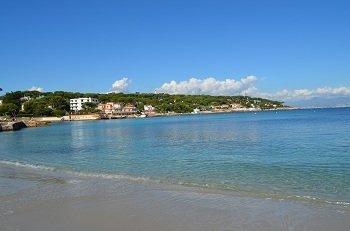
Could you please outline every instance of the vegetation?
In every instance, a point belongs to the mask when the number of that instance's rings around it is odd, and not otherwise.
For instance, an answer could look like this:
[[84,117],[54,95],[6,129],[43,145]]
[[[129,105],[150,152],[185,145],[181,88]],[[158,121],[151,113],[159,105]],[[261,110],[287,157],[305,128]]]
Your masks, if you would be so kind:
[[12,103],[6,103],[8,104],[4,104],[0,106],[0,115],[2,115],[10,117],[16,117],[17,114],[19,110],[19,108],[16,104]]
[[[139,93],[131,94],[118,93],[102,94],[90,93],[68,92],[60,91],[43,93],[35,91],[18,91],[6,93],[2,98],[3,104],[0,108],[0,115],[11,115],[15,114],[35,116],[61,116],[70,112],[70,98],[89,97],[97,98],[101,103],[112,102],[117,102],[125,104],[132,104],[143,111],[143,106],[148,104],[156,107],[159,112],[163,113],[167,112],[186,113],[191,112],[196,108],[203,110],[209,110],[216,106],[236,104],[246,108],[254,107],[264,109],[271,109],[277,107],[284,107],[284,103],[261,98],[254,98],[246,96],[220,96],[198,95],[179,95]],[[84,103],[84,110],[88,112],[95,112],[97,105],[93,103]],[[24,105],[23,111],[19,111]]]
[[91,102],[87,102],[83,104],[82,107],[85,112],[97,112],[96,109],[98,105],[98,104]]

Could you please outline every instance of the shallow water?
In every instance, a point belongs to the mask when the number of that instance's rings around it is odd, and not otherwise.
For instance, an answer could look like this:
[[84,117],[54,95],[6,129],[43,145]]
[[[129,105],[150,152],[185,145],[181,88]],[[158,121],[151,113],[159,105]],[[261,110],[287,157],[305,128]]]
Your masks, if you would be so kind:
[[80,176],[122,179],[137,181],[162,182],[168,184],[176,184],[245,193],[267,198],[302,200],[348,206],[350,202],[350,122],[350,108],[324,109],[269,112],[182,116],[125,120],[82,122],[69,122],[53,124],[47,127],[25,129],[18,132],[0,133],[0,163],[19,167],[34,168],[50,171],[71,173]]
[[350,227],[350,210],[340,206],[276,199],[267,199],[238,195],[231,192],[216,191],[172,185],[156,184],[147,182],[135,183],[125,180],[106,179],[76,176],[42,170],[2,165],[0,169],[0,219],[0,230],[5,231],[23,230],[28,231],[50,231],[73,230],[77,231],[116,230],[132,231],[137,230],[150,231],[167,230],[171,231],[182,230],[191,231],[236,230],[263,231],[280,230],[285,231],[289,230],[344,231]]
[[16,132],[0,133],[0,231],[24,230],[28,231],[61,230],[151,230],[194,230],[206,231],[219,230],[248,230],[252,231],[289,230],[346,231],[350,225],[350,114],[350,108],[271,112],[201,115],[125,120],[63,123],[52,124],[48,127],[26,129]]

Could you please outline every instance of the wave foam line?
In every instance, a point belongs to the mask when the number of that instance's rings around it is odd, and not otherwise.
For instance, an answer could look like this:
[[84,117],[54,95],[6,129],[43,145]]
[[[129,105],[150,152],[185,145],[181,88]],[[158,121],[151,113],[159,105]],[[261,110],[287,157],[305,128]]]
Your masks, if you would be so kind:
[[[125,180],[133,182],[144,182],[157,183],[161,183],[161,181],[148,178],[149,177],[134,177],[126,175],[111,174],[103,173],[92,173],[80,172],[68,170],[64,170],[52,167],[45,166],[41,165],[36,165],[17,162],[8,161],[4,160],[0,160],[0,164],[30,169],[47,171],[65,174],[71,175],[84,178],[94,178],[114,180]],[[278,198],[283,199],[301,200],[306,201],[323,203],[335,205],[346,206],[350,206],[350,202],[344,201],[332,201],[310,196],[289,195],[282,197],[273,197],[277,195],[270,196],[270,194],[266,195],[267,199],[273,198],[278,199]],[[185,186],[204,188],[209,188],[208,184],[187,183],[181,181],[174,184]]]
[[338,201],[326,200],[321,198],[309,196],[304,196],[295,195],[291,196],[287,196],[288,199],[299,199],[303,200],[316,202],[320,202],[328,204],[337,205],[346,206],[350,206],[350,202],[344,201]]
[[2,164],[12,166],[25,168],[30,169],[42,170],[49,171],[56,171],[56,168],[50,167],[39,165],[25,164],[27,163],[14,162],[10,161],[0,160],[0,164]]
[[140,176],[142,177],[134,177],[126,175],[111,174],[103,173],[88,173],[65,170],[66,171],[61,171],[64,173],[77,176],[79,177],[90,178],[110,179],[115,180],[126,180],[136,182],[150,182],[159,183],[159,181],[150,179],[151,178]]
[[160,183],[159,181],[150,179],[151,178],[145,177],[135,177],[124,175],[113,174],[101,173],[90,173],[82,172],[67,170],[59,169],[54,167],[50,167],[41,165],[36,165],[18,162],[7,161],[5,160],[0,160],[0,164],[29,169],[40,170],[65,174],[77,176],[77,177],[92,178],[108,179],[117,180],[126,180],[136,182],[147,182]]

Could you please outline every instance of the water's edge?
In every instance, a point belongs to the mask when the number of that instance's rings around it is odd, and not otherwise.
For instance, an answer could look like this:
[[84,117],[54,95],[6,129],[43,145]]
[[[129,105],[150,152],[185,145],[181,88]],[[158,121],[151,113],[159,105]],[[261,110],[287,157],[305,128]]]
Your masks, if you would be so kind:
[[[193,183],[173,182],[158,180],[145,177],[136,177],[125,175],[111,174],[103,173],[81,172],[61,169],[59,168],[22,163],[0,160],[0,166],[11,168],[14,172],[19,171],[29,171],[36,174],[36,178],[31,180],[40,180],[41,175],[45,178],[47,176],[61,178],[60,183],[78,182],[81,180],[91,179],[96,180],[111,180],[111,183],[116,182],[126,182],[132,184],[137,184],[151,186],[158,188],[159,187],[164,187],[172,190],[196,192],[227,195],[230,196],[234,196],[256,198],[271,200],[278,200],[282,201],[284,200],[304,203],[335,206],[339,209],[350,210],[350,202],[344,201],[333,201],[309,196],[293,195],[273,193],[267,193],[220,188],[215,188],[208,185],[201,185]],[[18,176],[11,176],[10,178],[15,180],[19,176],[16,174]],[[6,178],[9,176],[3,175],[0,178]]]

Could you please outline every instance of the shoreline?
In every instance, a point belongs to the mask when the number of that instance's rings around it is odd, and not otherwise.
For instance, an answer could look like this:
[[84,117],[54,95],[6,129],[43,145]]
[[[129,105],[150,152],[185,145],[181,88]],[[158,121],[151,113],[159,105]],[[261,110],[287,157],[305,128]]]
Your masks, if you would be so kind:
[[[92,121],[105,120],[107,119],[98,114],[88,114],[84,115],[74,115],[59,117],[18,117],[14,123],[19,123],[24,122],[27,126],[20,126],[20,129],[2,129],[5,122],[0,123],[0,132],[5,131],[15,131],[20,130],[23,128],[31,128],[36,127],[47,126],[51,123],[67,122],[86,121]],[[268,112],[272,112],[296,110],[306,110],[321,109],[325,109],[348,108],[346,107],[336,107],[314,108],[284,107],[286,108],[266,109],[254,109],[254,110],[246,108],[241,110],[233,110],[211,111],[202,111],[198,113],[158,113],[146,114],[146,117],[141,117],[136,115],[132,115],[118,118],[112,118],[112,120],[119,119],[136,119],[141,118],[164,117],[182,116],[195,115],[228,114],[233,113],[247,113]]]
[[[145,113],[146,117],[142,117],[138,115],[132,115],[123,117],[113,118],[111,119],[132,119],[137,118],[166,117],[170,116],[193,115],[200,115],[215,114],[238,113],[260,112],[273,111],[281,111],[298,110],[302,110],[302,108],[289,107],[287,108],[265,109],[253,109],[255,110],[250,109],[234,110],[211,111],[203,111],[196,113],[171,113],[173,112],[167,113],[152,113],[146,114]],[[102,117],[98,114],[91,114],[77,115],[73,114],[69,116],[57,117],[29,117],[19,117],[18,120],[20,121],[25,120],[25,121],[29,120],[41,122],[72,122],[76,121],[99,120],[106,120],[106,118]]]
[[34,173],[52,177],[62,177],[66,179],[83,180],[97,180],[116,182],[118,181],[133,184],[145,185],[170,189],[183,192],[192,192],[214,194],[224,195],[232,197],[246,197],[264,200],[288,201],[298,203],[305,203],[310,205],[329,206],[337,206],[341,209],[344,209],[350,212],[350,201],[347,201],[313,197],[304,195],[297,195],[273,192],[273,193],[241,190],[216,187],[216,188],[205,185],[192,184],[183,182],[174,182],[151,178],[143,176],[134,176],[100,172],[84,172],[45,166],[2,160],[0,160],[0,166],[7,168],[12,168],[16,170]]
[[[87,121],[106,120],[106,118],[98,114],[86,114],[84,115],[72,115],[60,117],[18,117],[15,121],[3,122],[0,123],[0,132],[5,131],[16,131],[20,130],[24,128],[29,128],[47,126],[51,123],[68,122],[83,121]],[[199,115],[221,114],[232,113],[245,113],[254,112],[275,111],[300,110],[300,108],[287,107],[289,108],[264,109],[257,109],[253,110],[251,109],[233,110],[211,111],[202,111],[198,113],[154,113],[146,114],[145,113],[146,117],[142,117],[138,115],[133,115],[122,117],[115,118],[111,118],[112,120],[117,119],[134,119],[138,118],[167,117],[176,116]]]
[[196,188],[149,183],[138,183],[125,180],[88,178],[35,169],[28,169],[12,166],[0,168],[0,189],[5,189],[0,191],[0,230],[26,230],[30,231],[51,230],[75,230],[103,230],[147,230],[151,231],[176,230],[210,231],[215,230],[255,230],[259,231],[282,230],[311,230],[324,231],[333,230],[337,231],[345,230],[350,224],[350,211],[340,206],[328,205],[298,201],[255,197],[224,192],[204,190]]

